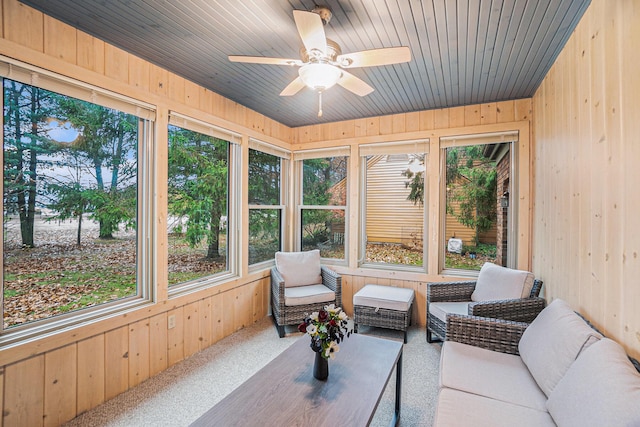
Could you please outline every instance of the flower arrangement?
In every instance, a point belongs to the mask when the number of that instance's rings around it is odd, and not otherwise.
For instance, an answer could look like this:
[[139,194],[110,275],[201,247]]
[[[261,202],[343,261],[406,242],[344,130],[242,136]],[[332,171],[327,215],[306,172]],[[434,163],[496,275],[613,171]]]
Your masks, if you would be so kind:
[[313,351],[318,352],[325,359],[333,358],[338,351],[340,343],[353,332],[347,328],[348,316],[343,312],[341,308],[332,304],[324,307],[324,309],[307,316],[303,322],[298,327],[299,331],[310,335],[311,339],[311,347]]

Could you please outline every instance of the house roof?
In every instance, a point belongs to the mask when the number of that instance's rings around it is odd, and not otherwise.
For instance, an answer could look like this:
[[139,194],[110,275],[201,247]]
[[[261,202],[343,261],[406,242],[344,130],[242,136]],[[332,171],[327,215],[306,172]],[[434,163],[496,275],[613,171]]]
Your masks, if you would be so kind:
[[337,42],[345,53],[386,47],[409,46],[413,59],[408,63],[349,70],[376,89],[373,93],[361,98],[338,86],[323,93],[324,115],[317,118],[318,95],[306,88],[290,98],[278,95],[298,75],[295,67],[230,62],[227,55],[241,55],[298,58],[301,43],[292,14],[293,9],[312,10],[316,0],[191,0],[187,1],[149,0],[108,1],[100,0],[20,0],[28,5],[241,104],[291,127],[366,117],[531,97],[541,82],[590,2],[586,0],[441,0],[427,1],[405,0],[329,0],[317,2],[331,7],[333,17],[325,28],[327,37]]

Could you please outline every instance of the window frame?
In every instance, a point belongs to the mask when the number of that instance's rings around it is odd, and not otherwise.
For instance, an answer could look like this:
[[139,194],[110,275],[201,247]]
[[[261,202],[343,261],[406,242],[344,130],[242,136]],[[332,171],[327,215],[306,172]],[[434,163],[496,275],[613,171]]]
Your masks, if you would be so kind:
[[441,226],[439,232],[438,271],[444,276],[469,277],[476,278],[480,270],[472,270],[445,268],[446,246],[448,239],[446,235],[446,161],[448,148],[503,143],[509,143],[509,172],[510,176],[509,183],[509,208],[507,212],[507,221],[508,225],[507,232],[508,249],[507,256],[507,268],[517,268],[518,252],[518,234],[519,202],[519,183],[520,177],[519,156],[519,131],[506,131],[502,132],[480,133],[455,136],[448,136],[440,138],[440,212],[438,212]]
[[[364,144],[359,145],[360,169],[359,183],[360,193],[360,213],[359,218],[360,226],[358,236],[358,267],[382,270],[398,270],[416,273],[428,273],[428,249],[429,212],[428,208],[429,202],[429,196],[428,192],[430,176],[429,172],[430,138],[422,138],[414,140]],[[424,154],[424,186],[422,238],[423,249],[422,254],[422,266],[410,266],[402,264],[396,264],[373,262],[366,262],[367,225],[367,156],[374,155],[382,155],[386,156],[396,154]]]
[[174,298],[198,290],[210,287],[238,278],[240,274],[240,224],[241,202],[243,198],[240,172],[242,168],[241,141],[241,135],[236,132],[214,125],[206,121],[171,110],[169,114],[168,125],[172,125],[203,134],[225,140],[228,142],[227,211],[227,271],[216,273],[167,287],[168,299]]
[[[5,329],[4,324],[0,325],[0,347],[6,348],[67,328],[99,320],[121,313],[152,304],[156,298],[156,273],[152,267],[154,263],[145,261],[149,257],[154,256],[156,243],[155,220],[157,209],[154,196],[157,191],[155,179],[155,166],[158,154],[155,143],[156,115],[156,107],[150,104],[37,67],[0,55],[0,78],[9,79],[62,95],[120,111],[137,117],[139,125],[137,145],[137,161],[136,184],[137,188],[136,213],[136,294],[113,301],[64,313]],[[0,300],[4,313],[4,261],[0,275],[1,287]],[[4,147],[0,159],[4,165]],[[0,122],[4,129],[4,119],[0,116]],[[4,184],[0,182],[0,190],[4,191]],[[0,250],[4,255],[4,247]]]
[[[285,248],[286,237],[288,233],[285,226],[287,223],[287,212],[286,205],[287,195],[290,187],[288,181],[291,156],[291,152],[281,148],[253,138],[249,138],[249,150],[257,151],[274,156],[280,159],[280,193],[278,205],[266,205],[252,204],[248,203],[248,220],[250,220],[250,212],[253,210],[280,210],[280,241],[279,250],[281,251]],[[275,265],[275,258],[258,262],[251,264],[247,254],[247,262],[250,273],[259,270]],[[248,221],[247,225],[248,229],[246,233],[250,234],[250,225]],[[251,161],[249,154],[248,163]]]
[[[294,193],[294,203],[296,211],[294,225],[295,229],[294,238],[294,248],[298,251],[302,251],[302,214],[303,210],[325,210],[329,211],[340,210],[344,210],[345,226],[345,230],[349,230],[349,202],[351,166],[350,168],[351,146],[337,146],[337,147],[303,150],[297,151],[293,153],[294,167]],[[304,205],[303,182],[304,164],[304,160],[331,158],[332,157],[345,157],[346,171],[345,181],[346,187],[346,205]],[[343,242],[344,248],[344,258],[321,258],[323,263],[343,266],[347,266],[349,261],[349,240],[345,234]]]

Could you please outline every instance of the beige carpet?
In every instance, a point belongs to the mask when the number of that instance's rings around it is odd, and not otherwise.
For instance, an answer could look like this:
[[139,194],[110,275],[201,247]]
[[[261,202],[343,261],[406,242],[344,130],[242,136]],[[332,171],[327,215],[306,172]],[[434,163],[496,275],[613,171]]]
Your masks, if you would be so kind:
[[[72,420],[66,426],[116,427],[149,426],[187,426],[303,335],[290,327],[285,338],[279,339],[271,318],[268,317],[238,332],[94,409]],[[440,345],[426,343],[424,328],[410,327],[408,335],[408,342],[403,349],[403,365],[401,414],[399,426],[432,426],[437,388]],[[389,383],[372,422],[372,426],[388,426],[392,418],[395,392],[395,373]],[[360,326],[359,333],[401,340],[402,332]],[[247,401],[247,410],[252,406]]]

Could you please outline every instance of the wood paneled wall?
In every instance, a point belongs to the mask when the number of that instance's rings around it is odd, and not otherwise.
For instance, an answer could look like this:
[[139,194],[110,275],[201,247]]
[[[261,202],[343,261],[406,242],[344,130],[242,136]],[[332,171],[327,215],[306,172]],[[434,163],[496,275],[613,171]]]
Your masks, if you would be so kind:
[[[343,276],[343,307],[348,314],[353,314],[352,296],[366,284],[376,284],[410,288],[417,292],[413,315],[413,322],[422,326],[426,325],[426,282],[450,280],[455,278],[439,274],[439,248],[443,241],[440,237],[442,228],[442,219],[440,215],[441,192],[440,187],[439,164],[440,138],[445,136],[486,133],[513,130],[520,131],[519,153],[521,176],[519,184],[518,219],[521,226],[518,234],[518,268],[530,269],[530,195],[532,184],[530,180],[530,125],[532,109],[531,99],[508,101],[376,117],[302,127],[292,129],[292,142],[295,150],[347,145],[351,146],[348,202],[349,206],[349,226],[346,232],[346,239],[351,243],[348,248],[349,266],[332,266]],[[411,273],[402,271],[361,268],[357,265],[358,255],[359,203],[358,184],[360,164],[358,149],[359,144],[420,139],[429,138],[430,151],[427,166],[428,178],[425,205],[428,210],[428,227],[425,233],[429,256],[426,261],[428,274]]]
[[[1,424],[7,426],[57,426],[119,394],[242,328],[266,316],[268,309],[269,285],[268,272],[252,273],[242,272],[242,278],[198,292],[169,299],[166,288],[166,236],[160,236],[158,244],[159,258],[152,264],[157,266],[158,290],[157,303],[94,323],[24,343],[0,349],[0,409],[3,413]],[[289,148],[289,128],[158,67],[42,14],[14,0],[1,0],[0,54],[155,105],[157,109],[159,188],[166,188],[166,129],[168,111],[175,110],[243,134],[245,139],[252,137]],[[160,190],[157,201],[160,211],[157,219],[160,229],[166,225],[166,196]],[[176,328],[168,328],[168,316],[175,316]]]
[[[246,266],[242,266],[241,278],[207,289],[173,298],[168,298],[166,283],[166,236],[159,236],[156,261],[158,282],[157,303],[127,313],[0,350],[0,400],[3,424],[9,426],[58,425],[136,385],[237,330],[267,315],[269,290],[268,271],[249,274]],[[518,264],[526,268],[529,264],[529,133],[532,107],[529,99],[402,114],[291,129],[149,63],[42,14],[14,0],[0,0],[2,5],[0,24],[0,54],[91,84],[141,100],[157,106],[157,141],[159,176],[166,175],[166,128],[168,111],[175,110],[242,134],[245,154],[249,137],[294,149],[348,144],[352,145],[351,170],[358,171],[358,143],[430,138],[432,152],[439,150],[439,136],[512,130],[522,131],[520,151],[525,152],[525,177],[522,181],[520,222],[525,225],[518,241],[526,248]],[[335,268],[344,274],[344,306],[348,313],[352,313],[352,295],[366,283],[411,287],[418,293],[413,322],[425,325],[425,281],[451,279],[435,273],[426,275],[357,268],[357,225],[348,230],[350,242],[350,266]],[[439,179],[430,179],[430,230],[428,240],[432,253],[437,253],[439,222]],[[357,173],[350,173],[350,224],[358,224]],[[166,180],[158,180],[158,225],[166,225]],[[429,258],[429,271],[437,271],[437,257]],[[429,168],[439,170],[437,156],[431,156]],[[168,329],[168,316],[176,316],[176,328]],[[246,225],[249,214],[244,206],[242,222]]]
[[534,249],[533,270],[545,280],[547,299],[562,298],[583,314],[607,335],[622,343],[633,357],[640,358],[640,140],[640,106],[637,101],[640,94],[640,3],[632,0],[594,0],[534,97],[535,180]]

